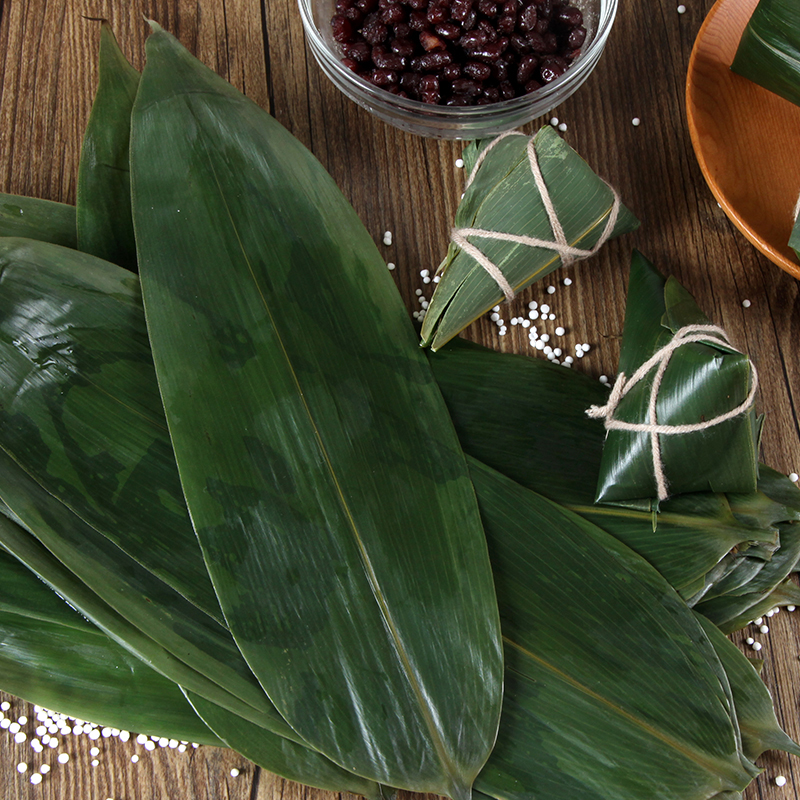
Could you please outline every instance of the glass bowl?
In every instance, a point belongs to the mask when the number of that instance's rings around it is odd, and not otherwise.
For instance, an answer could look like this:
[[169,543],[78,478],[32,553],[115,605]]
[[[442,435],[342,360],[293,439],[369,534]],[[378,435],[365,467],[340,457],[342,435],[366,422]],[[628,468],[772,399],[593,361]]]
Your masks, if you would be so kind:
[[330,21],[334,13],[335,0],[298,0],[303,23],[310,47],[323,72],[345,95],[382,120],[402,130],[423,136],[446,139],[477,139],[495,135],[516,128],[537,117],[547,113],[575,92],[584,82],[597,64],[616,16],[618,0],[571,0],[583,13],[587,36],[580,55],[563,75],[536,91],[524,96],[487,105],[454,107],[433,105],[397,96],[370,83],[347,68],[342,62],[341,49],[333,37]]

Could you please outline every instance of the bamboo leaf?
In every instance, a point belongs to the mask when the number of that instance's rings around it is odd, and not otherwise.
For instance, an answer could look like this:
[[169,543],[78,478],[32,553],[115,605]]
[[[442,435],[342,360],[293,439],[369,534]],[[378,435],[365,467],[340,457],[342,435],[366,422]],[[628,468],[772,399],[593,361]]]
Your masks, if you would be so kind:
[[348,770],[388,785],[465,797],[495,738],[502,685],[502,654],[491,573],[473,492],[458,443],[399,297],[372,240],[320,165],[276,122],[193,58],[160,29],[148,40],[148,57],[134,111],[131,143],[133,208],[149,333],[185,495],[224,613],[239,647],[282,715],[311,745]]
[[11,556],[0,550],[0,689],[39,705],[100,724],[125,730],[214,745],[222,744],[200,720],[185,700],[179,688],[118,645],[69,606],[33,573]]
[[85,585],[27,531],[4,515],[0,515],[0,544],[53,589],[57,593],[119,645],[167,678],[181,686],[190,689],[259,724],[263,715],[254,714],[252,708],[204,676],[189,667],[144,633],[129,623]]
[[796,602],[791,597],[783,598],[773,596],[777,589],[783,585],[787,578],[796,568],[800,559],[800,523],[794,522],[780,526],[780,537],[781,545],[769,561],[762,563],[761,567],[739,590],[705,600],[695,606],[696,610],[705,615],[725,633],[740,629],[775,606]]
[[477,489],[494,568],[506,648],[507,677],[503,716],[497,746],[475,785],[477,792],[495,798],[524,798],[535,794],[553,800],[579,798],[655,798],[662,800],[705,798],[742,790],[758,770],[741,754],[729,687],[711,646],[690,612],[666,582],[642,559],[590,523],[474,461],[471,472]]
[[0,496],[16,517],[72,574],[127,621],[181,661],[250,707],[252,718],[265,717],[264,724],[284,735],[294,735],[274,709],[242,659],[227,630],[194,607],[127,557],[107,539],[100,535],[33,481],[0,449]]
[[219,622],[223,617],[187,512],[166,431],[166,421],[157,388],[142,308],[138,280],[129,272],[83,253],[39,242],[9,238],[0,240],[0,364],[0,441],[3,447],[43,488],[125,552]]
[[[539,359],[501,354],[456,340],[448,348],[429,358],[466,452],[518,482],[579,513],[620,539],[654,565],[674,587],[690,598],[704,586],[705,576],[732,548],[755,539],[777,547],[777,529],[755,527],[736,518],[724,496],[698,493],[664,502],[658,515],[630,508],[593,505],[593,498],[603,445],[603,429],[584,414],[588,406],[605,404],[608,390],[586,376]],[[503,396],[503,414],[496,414],[497,393]],[[791,518],[791,512],[785,508],[785,518]]]
[[[555,240],[545,205],[533,177],[526,152],[528,137],[511,136],[497,143],[482,163],[457,210],[454,225],[457,229],[480,229],[536,238],[547,241]],[[599,240],[613,206],[613,192],[569,146],[547,125],[536,134],[534,144],[543,176],[568,244],[586,250],[591,249]],[[422,328],[422,343],[436,351],[472,322],[505,298],[499,285],[473,257],[452,243],[439,269],[440,279],[426,313]],[[563,263],[555,250],[481,237],[466,237],[499,268],[515,292],[550,273]],[[635,229],[639,223],[623,205],[611,236],[617,236]],[[469,145],[463,154],[468,174],[489,140]]]
[[51,201],[0,193],[0,237],[21,237],[49,242],[71,248],[77,248],[76,211],[74,206]]
[[[91,720],[141,732],[166,732],[170,737],[214,744],[226,744],[201,723],[183,695],[191,691],[193,705],[203,705],[216,723],[236,734],[246,732],[253,742],[235,739],[266,768],[291,780],[374,796],[377,788],[365,780],[348,774],[305,745],[284,725],[269,724],[269,719],[189,668],[114,611],[14,523],[4,519],[0,521],[0,541],[22,560],[16,563],[0,549],[0,640],[1,688],[26,699]],[[101,628],[104,634],[59,600],[56,591]],[[40,625],[42,607],[48,609],[47,621]],[[31,569],[19,570],[22,561]],[[28,606],[18,602],[25,596]],[[128,595],[135,604],[135,592]],[[118,693],[126,694],[118,703]]]
[[800,105],[800,6],[793,0],[760,0],[743,34],[731,68],[735,72],[794,103]]
[[81,250],[136,272],[136,251],[131,211],[129,157],[130,117],[139,82],[139,73],[128,63],[118,45],[109,25],[104,22],[101,28],[99,64],[99,84],[83,141],[77,183],[77,225],[78,245]]
[[32,620],[41,620],[63,626],[71,626],[81,630],[97,630],[94,626],[70,608],[66,602],[52,591],[16,558],[6,551],[0,546],[0,611],[15,615],[23,615]]
[[697,619],[716,651],[725,669],[732,687],[737,719],[741,730],[744,753],[753,762],[764,752],[771,749],[780,750],[800,756],[800,748],[781,728],[776,718],[771,695],[750,660],[712,623],[702,615],[698,614]]
[[193,693],[186,692],[187,699],[200,717],[222,738],[227,745],[251,761],[288,779],[325,790],[340,792],[345,791],[364,796],[370,800],[378,800],[382,797],[377,785],[343,770],[314,751],[285,739],[263,737],[258,727]]

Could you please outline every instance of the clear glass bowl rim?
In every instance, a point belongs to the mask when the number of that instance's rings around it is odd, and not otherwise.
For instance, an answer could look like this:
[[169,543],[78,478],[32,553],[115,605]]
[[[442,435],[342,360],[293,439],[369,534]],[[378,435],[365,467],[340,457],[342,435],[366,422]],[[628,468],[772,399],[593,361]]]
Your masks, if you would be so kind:
[[334,82],[340,81],[347,86],[345,93],[369,98],[370,105],[378,106],[387,111],[425,118],[433,123],[437,120],[465,123],[522,112],[531,107],[541,108],[542,114],[561,101],[554,98],[574,83],[581,83],[587,72],[591,72],[602,52],[616,16],[619,0],[599,0],[599,18],[590,42],[576,62],[561,76],[532,94],[486,105],[453,107],[432,105],[408,98],[399,97],[375,86],[354,73],[342,63],[340,55],[332,50],[321,34],[313,15],[312,6],[314,0],[297,0],[308,41],[322,68]]

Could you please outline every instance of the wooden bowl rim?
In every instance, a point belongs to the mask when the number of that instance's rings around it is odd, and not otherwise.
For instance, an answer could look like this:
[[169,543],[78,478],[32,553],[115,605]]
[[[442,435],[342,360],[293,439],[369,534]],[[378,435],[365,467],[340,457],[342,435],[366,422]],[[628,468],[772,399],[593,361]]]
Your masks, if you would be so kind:
[[[721,189],[711,172],[703,142],[698,130],[695,115],[700,113],[701,106],[697,104],[694,96],[697,61],[711,27],[718,12],[724,7],[736,6],[738,10],[744,11],[748,20],[759,0],[717,0],[706,17],[698,33],[692,51],[687,72],[686,89],[686,109],[690,136],[697,161],[707,184],[726,215],[749,241],[769,259],[794,277],[800,280],[800,264],[755,232]],[[789,250],[787,241],[785,248]]]

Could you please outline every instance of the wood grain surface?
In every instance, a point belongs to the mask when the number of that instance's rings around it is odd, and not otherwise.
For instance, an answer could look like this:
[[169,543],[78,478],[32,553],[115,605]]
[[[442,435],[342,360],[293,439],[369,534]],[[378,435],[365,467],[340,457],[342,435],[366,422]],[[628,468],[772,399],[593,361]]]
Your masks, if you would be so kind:
[[[270,112],[317,155],[348,197],[396,270],[393,274],[410,310],[418,303],[414,290],[424,287],[418,271],[435,268],[442,256],[465,174],[455,166],[462,144],[421,139],[385,126],[339,94],[320,72],[306,47],[294,0],[0,0],[0,191],[74,202],[79,147],[97,79],[96,52],[100,26],[89,17],[108,19],[126,55],[141,69],[147,16],[173,33],[197,56]],[[684,108],[684,86],[691,47],[712,0],[686,0],[686,14],[677,14],[677,0],[623,1],[602,62],[583,88],[553,112],[569,126],[563,136],[602,175],[613,183],[643,223],[638,233],[611,243],[593,260],[554,274],[548,282],[558,289],[550,296],[541,284],[522,294],[505,316],[514,316],[532,299],[549,302],[566,330],[566,347],[587,341],[593,349],[575,366],[595,376],[615,373],[631,248],[638,247],[664,272],[677,275],[706,311],[758,365],[761,381],[757,407],[767,415],[761,458],[782,472],[800,471],[800,362],[796,349],[800,340],[799,283],[760,255],[726,218],[705,184],[692,152]],[[65,737],[58,748],[39,755],[0,729],[0,799],[5,800],[167,800],[263,800],[274,797],[332,800],[324,794],[278,779],[227,751],[204,747],[183,752],[158,747],[152,752],[113,737],[90,741],[85,735]],[[780,720],[793,738],[800,738],[800,614],[778,613],[763,640],[764,678],[775,696]],[[765,771],[748,790],[745,798],[800,799],[800,763],[782,755],[767,755],[760,760]],[[503,338],[485,318],[469,328],[466,335],[501,350],[534,353],[516,326]],[[15,768],[23,760],[34,769],[46,761],[53,769],[37,787]],[[12,702],[8,715],[33,717],[31,708],[15,698],[1,698]],[[395,235],[391,247],[380,244],[386,229]],[[57,751],[71,755],[67,765],[56,762]],[[789,780],[782,789],[773,783],[779,773]],[[529,124],[531,132],[546,120]]]

